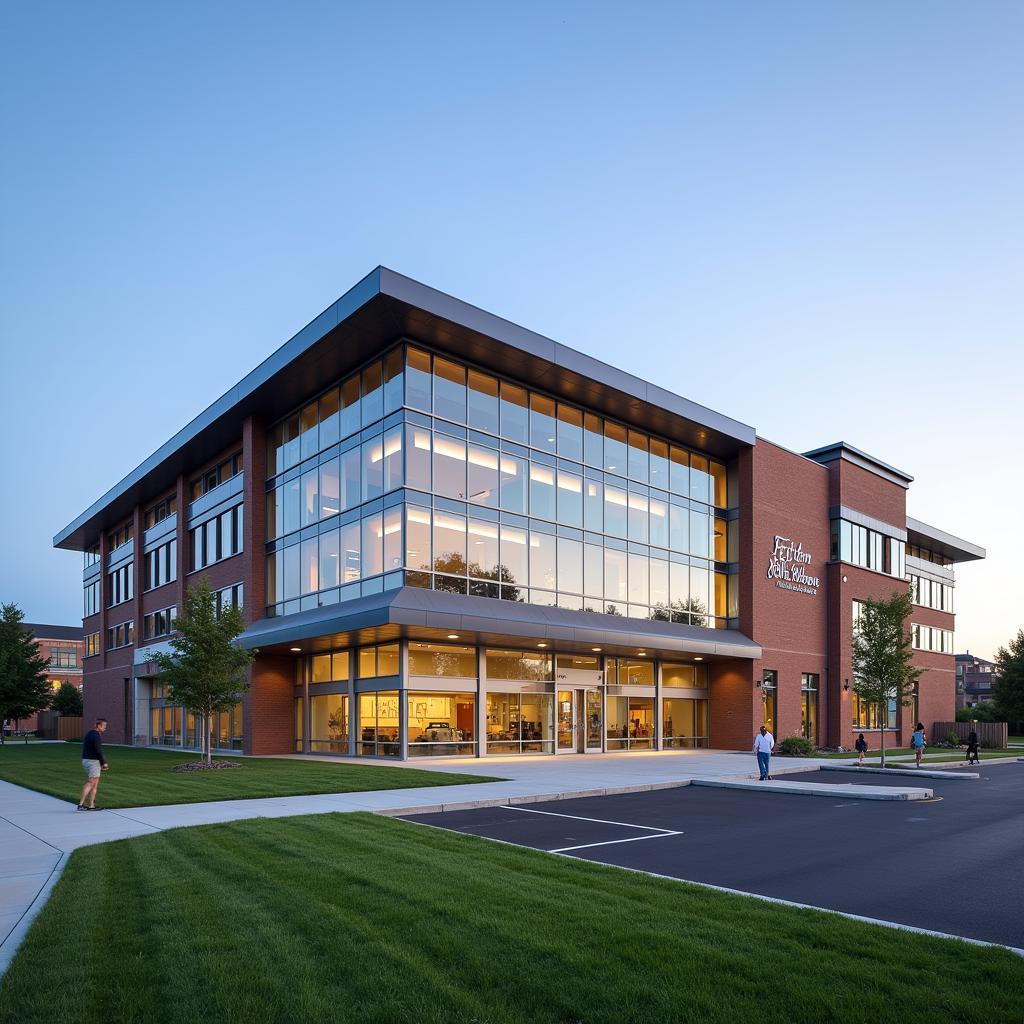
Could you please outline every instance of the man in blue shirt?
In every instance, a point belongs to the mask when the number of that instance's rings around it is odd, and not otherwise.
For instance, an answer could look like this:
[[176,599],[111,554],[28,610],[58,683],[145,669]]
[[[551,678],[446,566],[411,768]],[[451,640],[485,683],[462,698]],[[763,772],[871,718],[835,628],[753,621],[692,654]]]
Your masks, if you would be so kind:
[[107,720],[100,718],[95,721],[95,728],[86,733],[83,741],[82,762],[86,775],[86,782],[83,788],[77,810],[100,810],[95,805],[96,796],[100,779],[101,771],[108,770],[108,764],[104,756],[101,737],[107,726]]

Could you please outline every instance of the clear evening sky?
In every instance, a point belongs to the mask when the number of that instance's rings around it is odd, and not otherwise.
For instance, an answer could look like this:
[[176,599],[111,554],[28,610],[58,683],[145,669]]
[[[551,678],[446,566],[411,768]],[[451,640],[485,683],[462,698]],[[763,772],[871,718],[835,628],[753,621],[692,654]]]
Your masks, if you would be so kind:
[[908,513],[987,547],[989,559],[958,570],[956,646],[988,657],[1022,624],[1024,191],[1024,5],[1017,3],[755,3],[226,4],[10,3],[0,19],[0,258],[1,434],[0,599],[18,601],[31,621],[78,622],[82,614],[81,555],[52,550],[51,536],[371,268],[382,263],[756,426],[760,435],[801,452],[841,438],[915,475]]

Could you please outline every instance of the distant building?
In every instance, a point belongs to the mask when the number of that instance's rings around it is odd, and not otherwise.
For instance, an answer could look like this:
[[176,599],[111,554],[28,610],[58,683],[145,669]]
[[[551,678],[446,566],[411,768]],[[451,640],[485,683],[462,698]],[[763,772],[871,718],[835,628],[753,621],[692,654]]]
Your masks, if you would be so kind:
[[[23,623],[33,633],[41,656],[49,661],[48,677],[52,688],[55,693],[64,682],[70,682],[82,691],[83,680],[84,634],[81,626]],[[33,732],[37,727],[37,715],[32,716],[17,723],[17,728]]]
[[994,663],[973,655],[969,652],[955,655],[956,667],[956,708],[970,707],[991,699],[993,683],[999,678],[997,667]]

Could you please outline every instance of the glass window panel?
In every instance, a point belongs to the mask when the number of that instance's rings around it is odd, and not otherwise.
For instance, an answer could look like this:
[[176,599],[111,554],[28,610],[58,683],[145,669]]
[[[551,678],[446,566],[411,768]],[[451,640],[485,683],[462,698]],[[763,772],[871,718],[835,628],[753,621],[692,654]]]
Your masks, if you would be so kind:
[[384,543],[383,564],[385,572],[400,568],[402,564],[402,515],[400,507],[396,507],[383,512],[383,539]]
[[526,460],[502,452],[499,458],[500,476],[500,508],[506,511],[525,514],[527,509],[527,484],[528,464]]
[[298,545],[292,545],[279,554],[279,568],[282,568],[282,583],[283,591],[282,596],[284,600],[291,600],[300,596],[300,549]]
[[670,489],[670,479],[668,450],[669,446],[665,442],[650,438],[650,483],[653,487],[657,487],[666,490]]
[[431,549],[431,510],[413,506],[406,506],[406,566],[411,569],[428,570],[432,568]]
[[429,353],[409,346],[406,352],[406,402],[409,406],[429,412],[432,408],[432,390],[431,357]]
[[604,459],[604,470],[625,476],[627,472],[628,460],[626,440],[627,432],[625,427],[605,420]]
[[606,548],[604,552],[605,579],[604,594],[606,601],[625,602],[627,598],[627,553]]
[[468,426],[495,436],[499,434],[498,389],[498,381],[493,377],[471,369],[468,372]]
[[606,483],[604,490],[604,510],[605,532],[614,536],[625,538],[627,534],[627,492],[623,488]]
[[341,510],[340,497],[340,461],[337,457],[319,466],[319,490],[320,518],[326,518],[337,513]]
[[441,694],[434,692],[412,693],[408,697],[408,721],[409,755],[448,756],[471,755],[475,753],[475,727],[476,707],[475,696],[471,694]]
[[603,532],[603,506],[604,500],[603,485],[601,481],[586,479],[584,483],[584,525],[587,530],[597,532]]
[[713,520],[714,542],[712,555],[715,560],[720,561],[729,561],[728,540],[728,525],[726,521],[722,519],[717,518]]
[[496,451],[471,443],[468,447],[467,466],[467,492],[469,501],[493,508],[498,508],[498,495],[499,477],[498,470],[499,456]]
[[357,521],[341,526],[341,583],[347,583],[359,579],[361,575],[360,523]]
[[383,481],[382,486],[384,494],[403,486],[403,480],[402,426],[397,426],[388,429],[383,436]]
[[401,346],[395,348],[384,357],[383,364],[384,390],[384,414],[400,409],[403,403],[403,354]]
[[711,608],[710,595],[710,573],[705,567],[690,566],[690,602],[691,620],[694,625],[707,626],[707,616]]
[[552,467],[530,462],[530,515],[552,521],[556,519],[556,502],[555,471]]
[[[399,672],[399,645],[395,643],[382,645],[378,647],[378,675],[383,676],[397,675]],[[397,730],[397,718],[394,725]]]
[[670,488],[674,493],[685,496],[689,495],[689,452],[673,446],[670,449]]
[[530,399],[530,411],[531,443],[533,447],[553,453],[556,449],[556,431],[555,404],[554,400],[531,392]]
[[607,696],[605,708],[606,726],[606,742],[608,750],[625,749],[628,744],[628,705],[627,698],[618,696]]
[[649,539],[651,544],[657,546],[665,548],[669,547],[670,538],[669,521],[669,506],[665,501],[655,498],[650,499],[650,532]]
[[329,682],[334,678],[332,675],[331,654],[324,654],[322,655],[314,655],[311,660],[312,666],[310,681],[316,683]]
[[647,605],[649,601],[649,561],[646,555],[631,553],[628,556],[628,599],[630,603]]
[[486,579],[498,580],[499,538],[499,529],[497,524],[470,519],[467,528],[469,576]]
[[339,419],[340,397],[339,388],[333,388],[319,398],[319,442],[321,449],[328,447],[339,440]]
[[438,356],[434,356],[434,410],[435,414],[462,424],[466,423],[466,369],[461,365]]
[[283,510],[279,521],[283,527],[279,534],[284,535],[299,529],[301,501],[300,496],[300,481],[297,477],[281,486]]
[[660,611],[662,619],[667,617],[669,600],[669,563],[661,559],[651,559],[649,564],[650,588],[650,605]]
[[458,576],[466,576],[466,517],[435,510],[433,530],[434,566],[436,571]]
[[583,481],[581,477],[559,469],[557,473],[557,521],[562,524],[577,527],[583,527]]
[[303,541],[301,545],[300,558],[301,590],[302,594],[314,593],[319,589],[318,576],[319,557],[318,552],[318,538],[314,537]]
[[489,650],[485,653],[487,678],[500,679],[543,681],[553,681],[554,676],[552,656],[548,653],[516,650]]
[[549,535],[530,531],[530,588],[541,588],[553,592],[556,588],[556,539]]
[[373,576],[383,572],[383,534],[382,515],[379,513],[362,519],[361,526],[361,539],[362,573],[363,577]]
[[635,493],[629,492],[627,497],[628,505],[628,536],[630,540],[646,543],[648,539],[649,517],[649,501],[647,496]]
[[529,432],[528,409],[528,395],[526,390],[502,381],[500,385],[500,424],[502,436],[524,444],[528,443]]
[[728,491],[726,466],[711,459],[710,464],[710,471],[712,478],[712,500],[715,505],[723,508],[728,507]]
[[716,616],[724,618],[728,616],[728,597],[727,574],[715,572],[714,577],[714,612]]
[[690,498],[706,502],[710,502],[712,498],[712,481],[709,468],[709,461],[706,457],[691,453],[690,478]]
[[[358,656],[358,678],[372,678],[377,676],[376,659],[377,650],[374,646],[359,649]],[[374,719],[376,715],[375,699],[371,705],[371,713]],[[375,695],[362,695],[361,700],[368,696],[374,699]],[[361,717],[363,717],[363,709],[361,705]]]
[[589,596],[599,598],[603,596],[604,580],[604,551],[602,547],[592,544],[584,544],[584,593]]
[[341,439],[348,437],[359,430],[361,425],[360,412],[361,405],[360,396],[360,378],[358,374],[354,374],[342,383],[340,388],[339,433]]
[[523,586],[528,585],[528,539],[526,530],[503,525],[500,528],[500,554],[502,571],[502,581]]
[[379,436],[362,444],[362,502],[379,497],[383,494],[383,438]]
[[441,645],[418,642],[409,642],[409,675],[451,678],[477,678],[477,657],[475,648],[466,646]]
[[340,551],[340,531],[336,529],[321,535],[319,539],[319,576],[320,590],[339,585]]
[[406,456],[405,479],[409,487],[427,492],[431,491],[431,472],[432,438],[430,430],[424,427],[408,424],[405,426],[406,438]]
[[383,415],[383,389],[382,366],[381,361],[376,361],[364,369],[362,373],[362,387],[361,418],[363,427],[379,421]]
[[600,468],[604,466],[604,432],[602,418],[587,412],[584,417],[584,459],[587,464]]
[[706,558],[710,557],[709,536],[709,517],[706,513],[690,510],[690,552],[697,556]]
[[583,413],[578,409],[559,402],[557,414],[558,419],[557,430],[557,448],[559,456],[582,463],[584,454],[583,435]]
[[685,613],[689,611],[690,588],[688,566],[672,562],[670,566],[670,597],[671,607],[674,613]]
[[466,489],[466,441],[440,434],[434,434],[433,475],[434,493],[453,498],[461,499],[465,497]]
[[318,521],[319,515],[318,470],[314,469],[303,474],[301,478],[301,497],[300,522],[302,527],[309,525]]
[[560,537],[557,541],[557,553],[558,587],[560,591],[576,594],[583,594],[583,544],[578,541]]
[[310,698],[311,717],[310,728],[310,742],[311,750],[345,753],[348,747],[348,696],[343,694],[328,694],[326,695],[315,695]]
[[340,495],[342,511],[358,506],[361,502],[362,498],[361,466],[360,449],[357,445],[356,447],[345,453],[340,457],[341,469],[341,491]]
[[628,475],[633,479],[647,483],[649,479],[649,448],[647,435],[638,431],[628,430]]
[[300,441],[300,460],[316,453],[318,449],[318,426],[319,418],[317,401],[306,405],[302,410],[300,416],[300,426],[301,430]]
[[344,681],[348,679],[349,675],[349,651],[335,651],[332,656],[332,680]]

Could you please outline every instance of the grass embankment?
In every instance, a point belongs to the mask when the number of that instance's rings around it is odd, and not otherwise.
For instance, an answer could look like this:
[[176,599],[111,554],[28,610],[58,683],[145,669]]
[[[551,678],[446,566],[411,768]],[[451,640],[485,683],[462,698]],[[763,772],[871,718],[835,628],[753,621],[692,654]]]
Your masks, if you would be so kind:
[[233,1021],[261,1024],[307,1021],[416,1022],[673,1022],[905,1022],[908,1008],[927,1000],[928,1015],[947,1022],[1018,1022],[1024,960],[1002,950],[980,948],[789,908],[370,815],[319,815],[189,828],[76,850],[0,988],[0,1021],[4,1024]]
[[[196,753],[181,753],[124,747],[108,747],[105,752],[111,768],[102,775],[97,803],[101,807],[118,808],[209,801],[385,790],[496,781],[493,777],[444,773],[374,764],[356,764],[259,758],[216,758],[235,761],[241,765],[239,769],[196,772],[173,772],[175,764],[197,760]],[[84,782],[80,744],[47,745],[17,744],[0,748],[0,779],[77,803]]]

